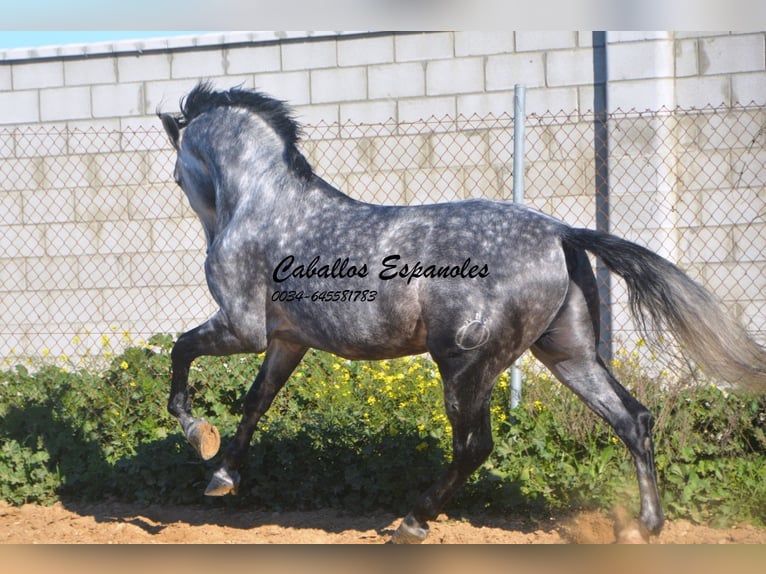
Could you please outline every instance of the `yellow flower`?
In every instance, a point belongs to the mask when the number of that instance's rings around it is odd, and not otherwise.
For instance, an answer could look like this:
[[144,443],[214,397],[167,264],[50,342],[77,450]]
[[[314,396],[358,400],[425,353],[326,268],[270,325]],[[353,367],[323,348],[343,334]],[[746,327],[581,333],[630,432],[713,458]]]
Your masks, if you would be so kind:
[[373,405],[377,402],[377,400],[374,396],[370,396],[369,398],[368,396],[367,402],[368,404]]
[[50,355],[50,350],[46,348],[42,349],[42,354],[45,358],[46,357]]
[[130,365],[126,362],[128,361],[123,360],[120,365],[120,368],[123,370],[127,370],[129,366]]

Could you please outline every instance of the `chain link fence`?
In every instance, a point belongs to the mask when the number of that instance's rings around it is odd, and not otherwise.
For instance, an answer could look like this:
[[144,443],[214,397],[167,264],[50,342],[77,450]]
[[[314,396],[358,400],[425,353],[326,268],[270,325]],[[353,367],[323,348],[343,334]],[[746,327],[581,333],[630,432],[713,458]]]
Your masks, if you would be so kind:
[[[180,333],[205,320],[216,308],[206,288],[203,270],[205,242],[199,223],[172,178],[175,154],[161,129],[140,131],[79,130],[44,127],[0,130],[0,360],[13,365],[21,358],[47,356],[65,362],[116,352],[121,345],[148,339],[153,333]],[[761,341],[766,335],[766,106],[734,107],[609,114],[609,214],[604,214],[612,232],[640,243],[673,260],[718,295]],[[389,204],[418,204],[477,197],[512,199],[513,117],[432,118],[418,123],[340,124],[305,126],[302,148],[318,174],[356,199]],[[594,128],[593,114],[561,113],[526,118],[525,203],[576,226],[596,227]],[[625,287],[616,279],[612,286],[614,348],[633,346],[638,338],[628,313]]]

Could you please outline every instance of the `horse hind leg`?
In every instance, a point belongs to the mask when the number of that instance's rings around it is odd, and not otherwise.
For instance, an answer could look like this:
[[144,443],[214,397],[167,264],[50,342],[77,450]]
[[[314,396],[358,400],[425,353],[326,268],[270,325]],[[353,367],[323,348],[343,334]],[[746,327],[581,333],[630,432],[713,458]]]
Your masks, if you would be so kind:
[[[597,355],[598,321],[594,308],[595,285],[588,281],[572,281],[568,296],[559,314],[547,331],[531,348],[534,355],[544,364],[593,411],[610,424],[632,454],[637,473],[641,503],[639,522],[641,536],[646,540],[649,534],[658,534],[663,526],[664,519],[658,490],[652,440],[653,417],[650,412],[625,389],[608,371]],[[580,283],[586,286],[581,290]]]
[[456,491],[466,480],[486,459],[492,451],[493,445],[490,422],[490,401],[492,388],[496,377],[487,375],[477,378],[471,374],[475,370],[470,368],[462,369],[460,374],[445,376],[445,368],[440,364],[444,386],[446,412],[452,428],[453,440],[453,458],[448,468],[418,500],[413,510],[403,520],[392,537],[393,543],[421,543],[429,533],[428,521],[433,520]]

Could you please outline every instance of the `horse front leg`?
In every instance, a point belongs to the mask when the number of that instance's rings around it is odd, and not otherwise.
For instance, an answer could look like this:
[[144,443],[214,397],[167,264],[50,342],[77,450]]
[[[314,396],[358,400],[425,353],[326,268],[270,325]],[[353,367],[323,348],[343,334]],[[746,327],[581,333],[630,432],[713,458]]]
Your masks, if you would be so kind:
[[192,413],[188,385],[189,370],[192,362],[198,357],[204,355],[223,356],[241,352],[253,352],[257,351],[233,335],[219,314],[215,314],[210,320],[180,336],[171,351],[172,371],[172,381],[168,407],[168,411],[178,419],[187,440],[204,460],[212,458],[220,449],[220,434],[216,427],[203,419],[194,417]]
[[269,343],[263,363],[255,379],[244,400],[243,417],[231,442],[226,449],[222,464],[214,474],[204,493],[209,496],[223,496],[227,494],[236,494],[240,479],[238,470],[244,461],[253,435],[259,420],[271,405],[274,399],[286,382],[306,352],[308,348],[274,339]]

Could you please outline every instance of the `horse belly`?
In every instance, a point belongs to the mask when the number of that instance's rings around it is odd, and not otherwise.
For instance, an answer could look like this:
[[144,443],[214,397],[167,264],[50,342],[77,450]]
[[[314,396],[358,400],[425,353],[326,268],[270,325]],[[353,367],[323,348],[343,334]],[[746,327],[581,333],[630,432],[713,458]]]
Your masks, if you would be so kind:
[[392,358],[425,352],[426,333],[419,306],[413,297],[400,294],[394,297],[376,290],[373,300],[358,298],[308,301],[304,305],[289,307],[283,306],[279,315],[282,321],[272,322],[271,336],[284,338],[300,344],[319,349],[350,359],[365,360]]

